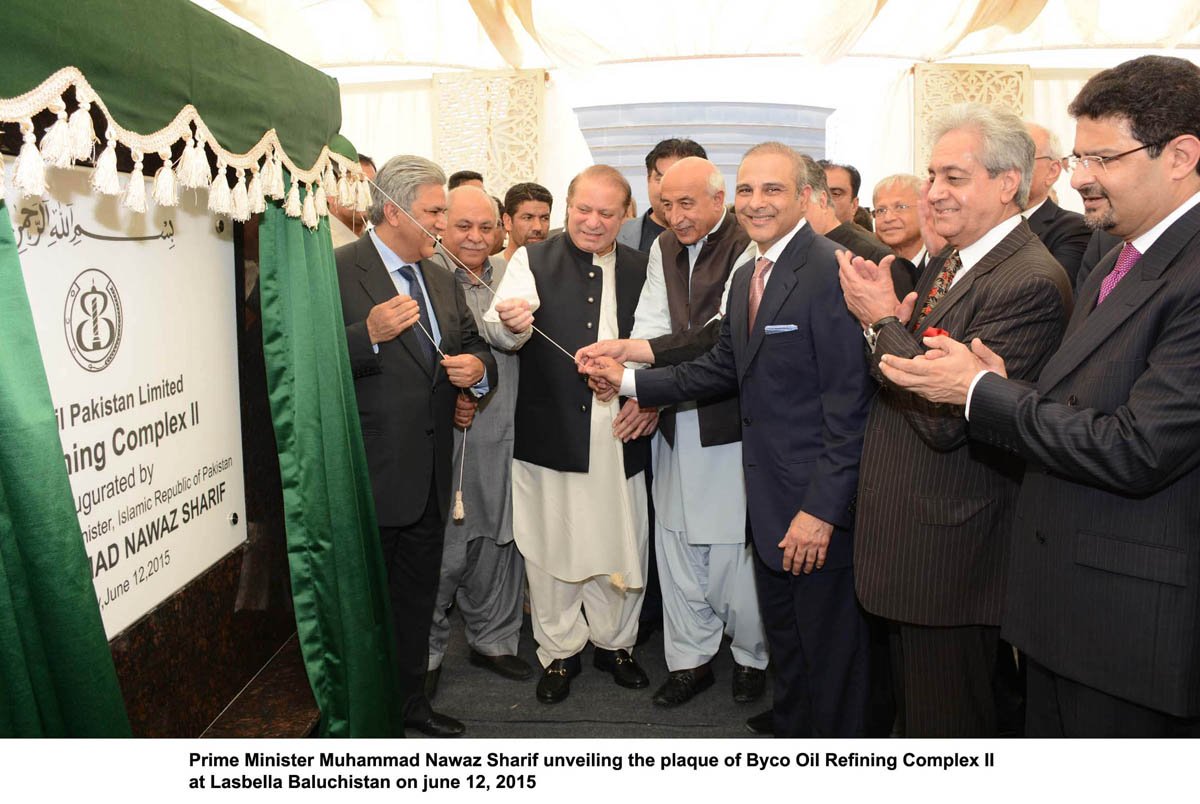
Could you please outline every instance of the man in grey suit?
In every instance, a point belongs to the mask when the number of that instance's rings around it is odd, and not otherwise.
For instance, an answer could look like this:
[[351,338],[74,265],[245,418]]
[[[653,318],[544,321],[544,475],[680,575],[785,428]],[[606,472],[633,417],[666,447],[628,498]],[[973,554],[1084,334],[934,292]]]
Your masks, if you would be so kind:
[[[1005,579],[1007,535],[1021,469],[1020,461],[997,450],[970,445],[960,407],[930,405],[918,396],[885,384],[873,403],[862,457],[855,538],[856,589],[865,609],[891,621],[892,665],[906,737],[995,736],[997,723],[992,688]],[[946,329],[956,338],[981,337],[1004,346],[1015,374],[1033,380],[1059,341],[1069,314],[1071,291],[1065,274],[1019,215],[1028,193],[1034,146],[1021,121],[1013,114],[973,103],[948,109],[934,122],[928,198],[937,230],[955,249],[930,264],[913,293],[897,306],[886,267],[839,255],[847,304],[864,328],[873,364],[888,354],[911,357],[924,352],[920,334],[930,328]]]
[[[524,562],[513,540],[511,490],[511,473],[514,415],[517,392],[518,356],[495,347],[491,350],[498,369],[499,386],[478,402],[478,410],[468,432],[455,431],[452,477],[461,481],[465,517],[447,522],[440,580],[430,634],[428,695],[435,691],[449,637],[448,609],[456,602],[465,625],[470,663],[512,680],[530,679],[533,669],[516,655],[521,627],[524,592]],[[440,255],[435,256],[458,281],[475,323],[478,327],[504,274],[503,262],[498,266],[489,259],[489,246],[497,227],[494,202],[482,189],[465,184],[448,193],[448,227],[441,246],[459,262]],[[463,441],[469,442],[464,454]]]
[[707,158],[705,148],[690,139],[671,138],[659,142],[645,157],[649,206],[644,214],[626,221],[622,224],[617,237],[618,243],[648,254],[651,246],[658,236],[668,228],[668,224],[661,211],[660,190],[663,175],[676,162],[683,158],[691,156]]
[[461,388],[478,395],[496,386],[496,364],[487,345],[480,337],[461,290],[447,272],[428,261],[434,252],[434,238],[445,229],[445,175],[438,166],[416,155],[392,158],[378,173],[369,217],[375,229],[335,252],[346,337],[389,586],[407,726],[432,736],[455,736],[465,731],[460,721],[433,711],[422,690],[428,661],[429,628],[438,584],[445,521],[450,502],[452,431]]
[[1083,196],[1088,224],[1123,239],[1122,249],[1105,257],[1087,279],[1060,348],[1045,365],[1036,384],[1016,382],[1006,346],[975,339],[970,346],[940,337],[929,342],[941,359],[892,360],[881,367],[889,379],[967,416],[974,447],[996,445],[1029,461],[1017,504],[1004,615],[1004,636],[1029,657],[1027,733],[1034,736],[1196,736],[1200,731],[1200,550],[1197,505],[1200,495],[1200,168],[1200,67],[1182,59],[1146,56],[1096,74],[1068,108],[1077,121],[1072,184]]

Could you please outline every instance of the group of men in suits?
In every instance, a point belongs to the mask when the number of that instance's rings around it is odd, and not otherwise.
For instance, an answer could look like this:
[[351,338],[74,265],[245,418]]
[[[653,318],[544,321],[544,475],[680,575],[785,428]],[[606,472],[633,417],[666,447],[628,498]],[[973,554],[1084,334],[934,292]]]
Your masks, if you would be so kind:
[[[828,172],[782,143],[756,145],[742,158],[730,212],[717,166],[696,155],[654,161],[659,197],[636,228],[662,225],[645,254],[616,242],[630,187],[612,167],[591,167],[571,182],[566,232],[517,250],[502,279],[471,257],[473,234],[447,238],[447,248],[468,267],[461,279],[427,262],[445,225],[443,176],[425,160],[400,156],[380,170],[370,232],[337,253],[347,334],[388,572],[411,725],[433,735],[461,734],[461,723],[433,712],[422,691],[450,488],[451,425],[464,427],[505,381],[517,387],[497,410],[513,424],[511,513],[524,563],[542,674],[536,695],[547,704],[565,699],[588,642],[596,665],[630,688],[649,684],[632,654],[646,575],[648,434],[660,429],[653,492],[669,677],[653,701],[678,706],[713,684],[711,661],[728,634],[741,682],[760,684],[769,649],[774,674],[774,706],[747,727],[781,736],[862,736],[872,717],[869,618],[884,624],[899,730],[910,737],[996,734],[995,676],[1003,638],[1019,650],[1028,673],[1028,733],[1040,735],[1192,735],[1200,723],[1200,650],[1196,649],[1198,432],[1196,332],[1200,289],[1200,68],[1178,59],[1145,56],[1093,77],[1070,107],[1078,123],[1074,155],[1060,161],[1053,136],[1005,112],[977,105],[957,106],[936,119],[928,183],[898,174],[875,186],[873,216],[890,253],[835,240]],[[1085,202],[1087,225],[1123,244],[1088,263],[1080,223],[1044,196],[1064,166]],[[461,187],[449,201],[457,219],[495,219],[481,191]],[[511,639],[491,654],[471,646],[486,666],[516,651]],[[463,290],[485,281],[488,299],[469,305]],[[495,372],[501,354],[522,365],[518,377]],[[735,504],[704,507],[713,483]],[[1073,295],[1068,275],[1085,263]],[[511,584],[502,609],[515,611]]]

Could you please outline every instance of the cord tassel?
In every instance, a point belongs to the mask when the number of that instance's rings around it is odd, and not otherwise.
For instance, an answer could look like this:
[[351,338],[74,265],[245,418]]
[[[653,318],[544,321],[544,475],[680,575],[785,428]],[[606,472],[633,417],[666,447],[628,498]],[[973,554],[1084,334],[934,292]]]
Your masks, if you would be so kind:
[[219,159],[216,172],[209,189],[208,209],[216,214],[229,215],[231,211],[231,194],[225,171],[226,165],[223,159]]
[[61,101],[50,105],[52,110],[56,113],[57,119],[43,136],[41,147],[41,155],[45,165],[60,168],[70,167],[73,162],[73,151],[69,121],[64,106]]
[[366,213],[370,208],[372,200],[369,183],[365,176],[358,182],[357,197],[355,207],[357,211]]
[[260,214],[265,212],[266,206],[259,171],[252,169],[247,194],[248,198],[249,210],[252,214]]
[[123,202],[125,207],[137,213],[146,213],[146,201],[145,184],[143,172],[143,154],[138,151],[133,151],[134,167],[127,184]]
[[118,195],[121,191],[117,168],[116,143],[110,130],[106,134],[106,146],[98,158],[90,179],[91,185],[95,191],[105,195]]
[[272,154],[271,160],[272,164],[271,175],[271,181],[266,187],[266,196],[282,201],[285,197],[284,169],[280,158],[277,151]]
[[162,165],[154,176],[153,194],[156,205],[162,207],[175,207],[178,203],[178,180],[173,167],[170,149],[159,150],[158,155],[162,161]]
[[315,206],[313,185],[309,184],[308,189],[305,195],[302,207],[301,219],[303,224],[310,229],[315,229],[319,224]]
[[15,167],[13,183],[23,196],[42,197],[46,190],[45,165],[42,155],[37,149],[35,129],[31,120],[25,120],[20,123],[24,143],[21,147]]
[[94,146],[97,141],[90,113],[91,105],[90,97],[86,96],[82,87],[76,87],[76,94],[79,101],[79,106],[71,115],[69,119],[69,127],[71,143],[72,155],[75,160],[91,160],[94,155]]
[[286,216],[296,218],[301,217],[302,211],[299,195],[299,182],[292,176],[290,191],[287,194],[284,209]]

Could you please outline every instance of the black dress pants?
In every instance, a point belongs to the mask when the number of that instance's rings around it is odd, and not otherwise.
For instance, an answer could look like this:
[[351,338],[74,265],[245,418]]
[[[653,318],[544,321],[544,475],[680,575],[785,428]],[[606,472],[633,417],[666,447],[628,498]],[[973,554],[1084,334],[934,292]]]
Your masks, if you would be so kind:
[[406,720],[422,720],[429,715],[429,704],[423,693],[424,678],[428,665],[430,630],[439,582],[444,540],[444,523],[436,491],[436,483],[431,483],[429,498],[421,518],[414,523],[404,527],[380,527],[380,536],[388,583],[400,676],[400,689]]

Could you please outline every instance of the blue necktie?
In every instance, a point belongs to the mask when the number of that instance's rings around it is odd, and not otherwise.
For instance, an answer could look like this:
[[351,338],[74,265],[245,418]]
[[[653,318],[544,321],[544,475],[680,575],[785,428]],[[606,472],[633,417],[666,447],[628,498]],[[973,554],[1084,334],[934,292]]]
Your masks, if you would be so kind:
[[424,356],[427,368],[433,368],[435,348],[431,340],[433,332],[426,299],[420,283],[417,279],[412,265],[406,264],[398,269],[399,274],[409,282],[409,295],[417,303],[419,310],[420,323],[425,332],[418,331],[414,333]]

